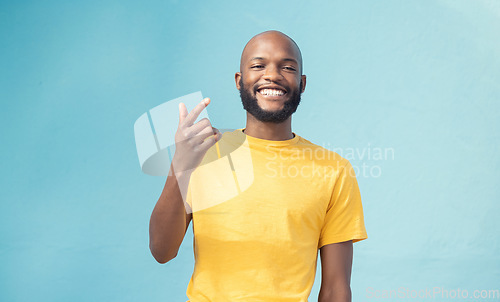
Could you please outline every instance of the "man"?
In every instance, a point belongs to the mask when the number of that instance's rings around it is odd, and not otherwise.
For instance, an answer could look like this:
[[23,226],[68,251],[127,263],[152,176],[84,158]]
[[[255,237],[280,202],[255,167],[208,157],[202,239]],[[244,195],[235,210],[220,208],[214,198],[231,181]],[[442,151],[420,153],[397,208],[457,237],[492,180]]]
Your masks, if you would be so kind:
[[208,301],[307,301],[314,281],[318,249],[321,257],[322,277],[319,301],[351,301],[350,283],[353,251],[353,243],[367,238],[358,186],[350,163],[335,153],[318,146],[291,132],[291,116],[296,110],[306,86],[306,76],[302,74],[302,58],[299,48],[292,39],[278,31],[267,31],[253,37],[246,45],[241,56],[240,71],[235,74],[235,81],[247,114],[246,128],[222,134],[205,119],[194,123],[198,115],[211,102],[207,98],[189,113],[182,103],[179,108],[179,127],[176,134],[176,150],[164,189],[152,213],[150,224],[150,248],[157,262],[164,263],[175,257],[189,224],[193,220],[195,262],[193,275],[188,285],[187,294],[191,302]]

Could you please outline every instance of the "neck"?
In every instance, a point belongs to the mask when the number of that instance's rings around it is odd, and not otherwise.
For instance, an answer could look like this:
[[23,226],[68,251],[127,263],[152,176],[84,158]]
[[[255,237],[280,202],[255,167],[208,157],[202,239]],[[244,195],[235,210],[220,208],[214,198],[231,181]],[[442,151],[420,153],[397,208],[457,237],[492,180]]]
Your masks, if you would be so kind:
[[292,139],[294,136],[291,129],[291,115],[288,119],[281,123],[277,123],[263,122],[258,120],[249,113],[247,111],[247,120],[246,127],[244,131],[245,134],[253,137],[261,139],[279,141]]

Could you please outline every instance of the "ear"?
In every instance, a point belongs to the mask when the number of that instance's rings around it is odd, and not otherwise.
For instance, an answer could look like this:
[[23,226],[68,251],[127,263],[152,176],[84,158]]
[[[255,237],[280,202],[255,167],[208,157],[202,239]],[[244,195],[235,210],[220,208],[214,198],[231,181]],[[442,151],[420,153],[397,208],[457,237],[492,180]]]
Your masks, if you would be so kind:
[[301,77],[302,89],[301,93],[303,93],[305,91],[306,83],[306,75],[302,75]]
[[236,87],[239,91],[240,89],[240,84],[239,84],[241,77],[241,72],[236,72],[235,75],[235,79]]

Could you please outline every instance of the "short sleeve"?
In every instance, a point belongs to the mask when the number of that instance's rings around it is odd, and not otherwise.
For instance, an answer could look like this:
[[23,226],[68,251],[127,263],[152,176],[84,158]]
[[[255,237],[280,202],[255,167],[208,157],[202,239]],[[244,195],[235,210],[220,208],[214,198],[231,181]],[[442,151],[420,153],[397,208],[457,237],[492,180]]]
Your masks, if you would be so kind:
[[192,187],[191,183],[193,182],[190,182],[188,186],[188,187],[184,204],[185,206],[186,212],[187,214],[191,214],[192,212]]
[[346,159],[346,164],[340,170],[333,186],[332,194],[328,206],[320,236],[318,245],[318,249],[325,245],[352,240],[354,242],[366,239],[367,235],[364,223],[364,217],[360,193],[354,170],[351,164]]

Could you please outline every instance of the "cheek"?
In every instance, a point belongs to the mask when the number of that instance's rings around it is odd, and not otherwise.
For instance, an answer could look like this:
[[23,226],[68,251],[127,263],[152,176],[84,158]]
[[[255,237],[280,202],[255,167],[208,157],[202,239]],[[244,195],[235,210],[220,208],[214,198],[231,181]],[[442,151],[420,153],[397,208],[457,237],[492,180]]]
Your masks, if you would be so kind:
[[294,75],[288,74],[290,75],[285,75],[285,77],[288,83],[293,86],[298,88],[301,82],[301,78],[299,75],[298,77]]
[[303,87],[302,83],[303,84],[301,80],[301,78],[299,78],[296,82],[296,86],[298,91],[301,92],[302,92]]
[[243,81],[244,87],[247,90],[253,93],[254,92],[255,92],[254,90],[256,81],[251,79],[245,79],[245,81]]
[[249,84],[251,83],[252,85],[259,81],[259,80],[263,74],[262,72],[256,71],[253,71],[246,73],[242,78],[245,84]]

